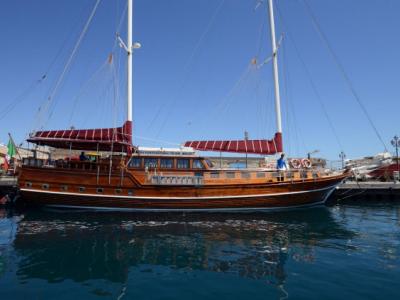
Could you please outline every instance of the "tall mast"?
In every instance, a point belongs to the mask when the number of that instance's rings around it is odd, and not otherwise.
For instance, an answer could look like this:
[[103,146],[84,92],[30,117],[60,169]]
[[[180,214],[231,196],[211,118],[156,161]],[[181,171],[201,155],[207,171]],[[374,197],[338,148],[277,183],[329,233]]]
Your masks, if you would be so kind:
[[133,5],[132,0],[128,0],[127,9],[128,13],[127,32],[127,45],[126,49],[127,53],[127,121],[133,122],[132,121],[132,52],[133,48],[132,41],[132,25],[133,9]]
[[277,132],[282,134],[281,112],[280,98],[279,77],[278,71],[277,50],[275,32],[274,12],[273,9],[273,0],[269,0],[269,17],[270,23],[271,39],[273,55],[273,72],[274,80],[275,100],[276,120]]

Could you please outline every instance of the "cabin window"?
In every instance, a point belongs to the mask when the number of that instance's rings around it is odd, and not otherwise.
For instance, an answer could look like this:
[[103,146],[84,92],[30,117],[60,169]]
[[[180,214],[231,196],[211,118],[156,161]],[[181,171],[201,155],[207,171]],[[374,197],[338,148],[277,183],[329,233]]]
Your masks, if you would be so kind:
[[160,168],[164,168],[168,169],[169,168],[173,168],[173,159],[166,158],[162,158],[161,160],[160,158]]
[[286,172],[285,176],[287,177],[285,178],[292,179],[294,176],[293,172]]
[[103,193],[104,191],[104,189],[102,188],[97,188],[96,191],[98,193]]
[[85,192],[85,187],[79,187],[79,192]]
[[32,183],[30,182],[26,182],[25,185],[25,187],[29,187],[28,188],[32,187]]
[[66,185],[61,185],[60,188],[61,191],[67,191],[68,190],[68,186]]
[[49,184],[42,184],[42,189],[47,190],[49,189]]
[[315,172],[314,171],[312,175],[314,179],[317,179],[318,177],[318,173]]
[[235,172],[227,172],[226,175],[227,178],[235,178]]
[[116,195],[117,194],[121,194],[122,193],[122,189],[118,188],[116,189],[115,190]]
[[307,179],[308,176],[307,171],[301,171],[300,173],[300,177],[303,179]]
[[210,173],[210,177],[213,178],[219,178],[219,176],[220,174],[216,172],[212,172],[214,173]]
[[248,172],[242,172],[241,175],[241,177],[247,179],[251,177],[251,174]]
[[257,172],[257,176],[256,174],[257,178],[265,178],[265,172]]
[[193,162],[193,168],[196,169],[201,169],[203,168],[203,164],[201,160],[199,159],[194,159]]
[[205,160],[205,161],[209,168],[212,168],[214,166],[212,162],[208,159]]
[[156,168],[158,163],[158,160],[155,158],[145,158],[144,160],[144,164],[145,168]]
[[188,169],[189,167],[189,159],[177,159],[177,168],[180,169]]
[[139,168],[141,167],[141,163],[142,159],[137,157],[133,157],[129,162],[129,165],[127,165],[131,168]]

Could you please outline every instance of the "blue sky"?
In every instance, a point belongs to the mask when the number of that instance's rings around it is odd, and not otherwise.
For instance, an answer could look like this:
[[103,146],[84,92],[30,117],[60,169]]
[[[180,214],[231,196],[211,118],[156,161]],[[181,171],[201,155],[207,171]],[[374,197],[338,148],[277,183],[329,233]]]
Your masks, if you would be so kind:
[[[134,53],[134,123],[135,143],[148,146],[167,146],[193,139],[238,139],[248,130],[250,138],[272,138],[275,128],[273,90],[271,63],[257,69],[249,63],[256,56],[259,62],[270,56],[269,28],[265,3],[254,10],[257,0],[134,0],[134,40],[140,41],[142,48]],[[9,1],[0,1],[1,62],[0,75],[1,88],[0,129],[0,141],[7,143],[7,132],[11,132],[17,142],[22,142],[29,132],[42,127],[46,129],[104,127],[122,124],[125,116],[125,70],[123,52],[115,45],[115,32],[125,7],[125,0],[102,0],[86,35],[60,87],[51,100],[50,110],[44,111],[44,105],[54,86],[94,5],[96,0],[69,1],[65,0]],[[306,152],[318,149],[323,157],[337,159],[342,147],[348,157],[368,155],[382,151],[383,147],[358,105],[326,47],[315,30],[302,0],[276,0],[277,34],[284,36],[279,54],[285,150],[291,156],[304,156]],[[395,0],[307,0],[318,21],[385,142],[391,151],[390,139],[399,132],[398,123],[400,86],[399,82],[400,24],[400,2]],[[340,141],[340,146],[313,90],[298,54],[305,63]],[[105,63],[110,51],[114,51],[114,69]],[[125,22],[119,32],[125,37]],[[37,82],[45,73],[46,77],[41,83]]]

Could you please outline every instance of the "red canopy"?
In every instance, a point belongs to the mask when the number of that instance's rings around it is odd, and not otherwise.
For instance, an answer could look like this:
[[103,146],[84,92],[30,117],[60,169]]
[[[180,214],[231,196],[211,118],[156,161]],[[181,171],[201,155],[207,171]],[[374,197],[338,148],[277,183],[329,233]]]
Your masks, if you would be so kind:
[[40,131],[33,134],[30,137],[27,141],[33,143],[40,145],[44,145],[57,148],[61,148],[81,150],[91,150],[110,151],[121,152],[130,151],[132,144],[132,121],[126,121],[122,127],[97,129],[83,129]]
[[214,141],[191,141],[185,142],[185,147],[191,147],[197,150],[206,151],[231,152],[240,153],[259,154],[270,155],[278,153],[283,151],[282,141],[282,137],[281,133],[276,133],[273,140],[236,140]]

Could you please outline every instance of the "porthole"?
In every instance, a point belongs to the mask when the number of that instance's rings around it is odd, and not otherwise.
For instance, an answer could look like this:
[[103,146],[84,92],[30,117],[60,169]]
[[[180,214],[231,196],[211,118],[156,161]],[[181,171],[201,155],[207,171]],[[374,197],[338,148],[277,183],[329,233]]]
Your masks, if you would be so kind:
[[32,183],[30,182],[26,182],[25,185],[25,187],[29,187],[28,188],[32,187]]
[[128,195],[131,196],[134,194],[134,191],[131,189],[128,190]]
[[85,187],[79,187],[79,192],[85,192]]
[[104,191],[104,189],[102,188],[97,188],[96,191],[98,193],[103,193]]
[[68,186],[66,185],[61,185],[60,188],[61,191],[67,191],[68,190]]
[[42,189],[47,190],[49,189],[49,184],[42,184]]
[[265,174],[266,176],[265,172],[257,172],[257,178],[265,178]]
[[119,189],[115,189],[115,193],[117,194],[121,194],[122,193],[122,189],[118,188]]

